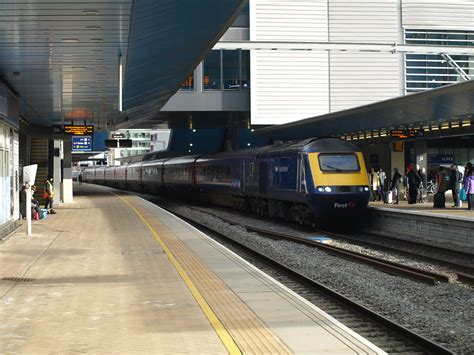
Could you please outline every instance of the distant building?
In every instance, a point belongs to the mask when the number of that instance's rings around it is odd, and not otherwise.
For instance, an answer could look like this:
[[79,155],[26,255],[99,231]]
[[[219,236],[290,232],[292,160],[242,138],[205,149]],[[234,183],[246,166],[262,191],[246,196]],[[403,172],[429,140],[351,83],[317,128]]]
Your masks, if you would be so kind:
[[149,129],[123,129],[111,132],[111,137],[115,135],[119,135],[123,138],[118,139],[120,145],[120,139],[128,139],[132,140],[132,147],[128,148],[119,147],[117,148],[109,148],[108,161],[108,165],[121,165],[121,161],[126,158],[143,155],[151,151],[150,132],[152,131]]

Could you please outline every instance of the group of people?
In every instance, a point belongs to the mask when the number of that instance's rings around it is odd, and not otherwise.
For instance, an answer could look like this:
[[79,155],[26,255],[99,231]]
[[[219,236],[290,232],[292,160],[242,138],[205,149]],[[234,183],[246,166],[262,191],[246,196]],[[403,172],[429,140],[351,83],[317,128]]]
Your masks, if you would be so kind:
[[[43,196],[45,201],[44,210],[49,214],[56,214],[55,210],[53,209],[54,197],[54,186],[52,177],[48,177],[45,181],[44,186],[44,192]],[[31,188],[31,212],[32,217],[37,216],[37,218],[42,218],[43,215],[39,200],[35,197],[36,189],[35,184]],[[27,190],[29,187],[27,184],[23,185],[19,195],[20,203],[20,213],[22,219],[26,219],[27,213],[26,209],[27,195]]]
[[[422,203],[427,203],[427,190],[428,184],[426,170],[418,165],[414,166],[410,164],[404,176],[395,167],[388,191],[384,192],[386,175],[381,168],[378,172],[372,169],[369,175],[369,180],[372,192],[371,201],[382,200],[385,193],[393,194],[394,203],[398,204],[401,199],[405,196],[409,204]],[[444,194],[449,190],[452,190],[453,202],[453,207],[461,207],[462,203],[461,200],[467,200],[469,210],[474,210],[474,170],[471,163],[466,164],[463,175],[456,164],[452,164],[449,170],[441,166],[439,168],[435,178],[437,189],[437,193],[442,195],[440,199],[445,200]]]

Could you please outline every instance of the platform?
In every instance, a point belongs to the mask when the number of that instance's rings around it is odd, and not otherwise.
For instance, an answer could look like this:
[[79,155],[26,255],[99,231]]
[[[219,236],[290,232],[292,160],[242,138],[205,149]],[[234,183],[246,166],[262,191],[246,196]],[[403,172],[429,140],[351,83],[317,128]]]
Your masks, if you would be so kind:
[[474,254],[474,211],[467,210],[467,202],[463,202],[463,208],[451,207],[453,203],[451,193],[446,193],[446,208],[433,208],[432,195],[429,195],[429,201],[425,203],[409,204],[405,201],[399,201],[398,205],[379,202],[370,202],[366,220],[362,231],[382,236],[419,242],[423,244]]
[[75,185],[75,203],[58,206],[57,214],[33,223],[33,236],[27,237],[23,226],[0,245],[0,353],[157,353],[164,354],[181,353],[204,354],[243,353],[374,354],[382,351],[305,300],[191,226],[144,200],[127,194],[115,194],[113,189],[89,185]]

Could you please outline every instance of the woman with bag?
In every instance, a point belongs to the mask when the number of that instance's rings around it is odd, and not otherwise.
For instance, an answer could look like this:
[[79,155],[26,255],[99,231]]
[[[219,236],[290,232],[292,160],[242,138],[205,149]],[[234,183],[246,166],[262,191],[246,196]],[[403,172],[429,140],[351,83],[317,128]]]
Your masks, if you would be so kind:
[[45,180],[44,189],[44,194],[43,196],[45,200],[45,209],[47,209],[47,211],[49,206],[49,211],[50,214],[54,214],[56,213],[53,208],[54,188],[53,181],[53,177],[50,176],[49,178]]
[[468,209],[469,210],[474,210],[474,169],[469,170],[471,171],[466,171],[465,173],[466,177],[465,181],[465,185],[464,187],[467,195]]

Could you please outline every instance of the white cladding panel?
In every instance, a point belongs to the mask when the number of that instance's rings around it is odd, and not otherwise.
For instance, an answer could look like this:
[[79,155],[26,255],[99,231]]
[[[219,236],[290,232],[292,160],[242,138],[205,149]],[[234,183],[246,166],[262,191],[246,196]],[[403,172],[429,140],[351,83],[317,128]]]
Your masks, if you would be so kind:
[[331,112],[334,112],[392,98],[399,96],[399,82],[400,78],[399,73],[399,59],[397,54],[385,53],[376,53],[340,52],[332,52],[330,56],[331,70],[330,82],[331,84],[330,106]]
[[252,124],[281,124],[329,112],[328,87],[328,52],[275,51],[252,51],[251,56],[252,83],[251,98]]
[[460,28],[467,29],[474,29],[474,0],[403,0],[403,26],[406,27],[452,29]]
[[[252,87],[251,92],[251,115],[253,124],[276,124],[289,122],[328,112],[329,108],[328,75],[328,52],[284,51],[252,51],[251,56]],[[250,14],[251,40],[268,41],[328,41],[327,14],[327,0],[250,0]]]
[[327,0],[250,0],[250,14],[251,40],[268,41],[327,41]]
[[359,1],[343,0],[329,0],[329,35],[330,41],[341,42],[362,42],[366,43],[381,42],[395,42],[398,38],[398,7],[397,0],[363,0]]

